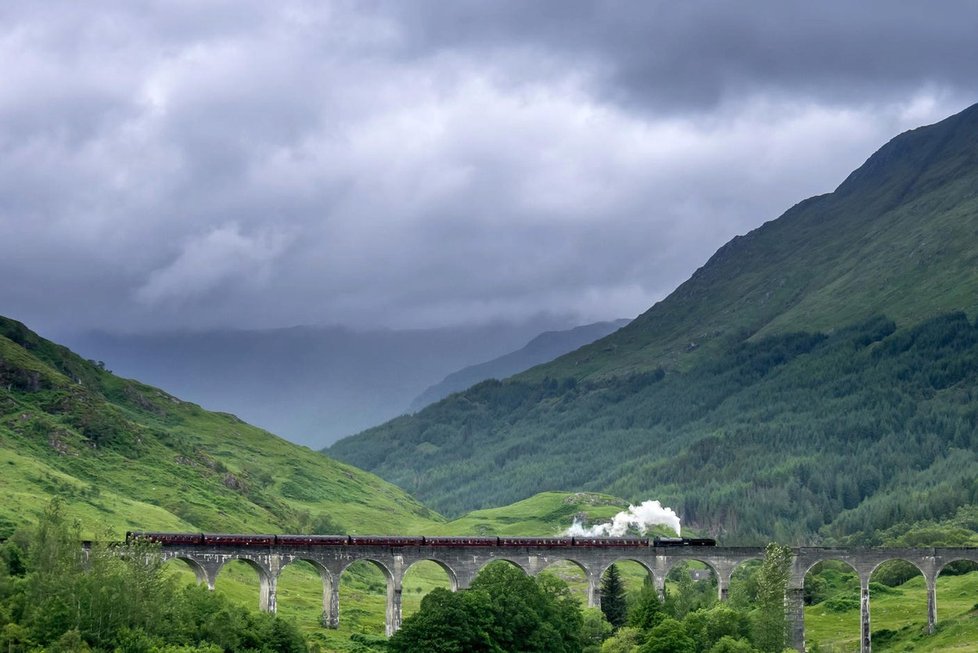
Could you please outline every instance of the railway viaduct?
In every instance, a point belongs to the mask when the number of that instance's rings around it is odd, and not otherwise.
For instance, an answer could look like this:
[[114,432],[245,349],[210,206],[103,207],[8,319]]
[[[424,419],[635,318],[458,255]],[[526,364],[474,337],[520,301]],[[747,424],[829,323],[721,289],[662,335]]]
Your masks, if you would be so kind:
[[[290,563],[301,560],[312,564],[319,572],[323,582],[323,611],[328,624],[337,628],[340,619],[339,578],[351,563],[362,560],[372,563],[384,574],[387,584],[386,631],[389,636],[399,628],[401,621],[401,592],[404,573],[417,561],[434,561],[447,573],[453,590],[466,588],[483,566],[495,560],[505,560],[533,576],[556,561],[568,561],[578,566],[587,578],[589,606],[600,606],[600,579],[612,562],[635,561],[647,570],[660,594],[664,591],[666,576],[675,565],[685,561],[699,561],[711,568],[717,580],[719,600],[727,599],[731,577],[738,564],[763,559],[763,549],[733,547],[573,546],[388,546],[366,545],[322,546],[218,546],[202,545],[162,545],[163,559],[182,559],[195,573],[198,580],[213,589],[222,566],[233,560],[242,560],[257,572],[260,582],[259,606],[262,610],[274,612],[276,608],[276,585],[279,574]],[[800,652],[805,646],[803,588],[805,573],[819,562],[832,560],[845,562],[853,568],[860,579],[861,593],[861,652],[871,652],[871,611],[869,585],[872,572],[883,563],[892,560],[903,560],[917,567],[926,581],[928,600],[928,628],[933,633],[937,619],[936,579],[946,564],[962,560],[978,562],[978,548],[922,548],[892,549],[814,548],[803,547],[793,549],[792,567],[785,598],[791,645]]]

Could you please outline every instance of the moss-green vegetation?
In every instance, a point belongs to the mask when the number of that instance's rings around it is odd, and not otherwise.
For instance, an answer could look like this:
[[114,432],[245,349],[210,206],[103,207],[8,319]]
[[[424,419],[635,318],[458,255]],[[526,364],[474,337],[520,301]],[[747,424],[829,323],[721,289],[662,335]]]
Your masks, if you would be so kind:
[[401,629],[389,642],[388,649],[394,653],[439,652],[493,653],[497,651],[524,651],[528,653],[579,653],[582,648],[583,617],[578,605],[563,582],[551,576],[530,577],[504,561],[489,564],[476,576],[469,589],[455,594],[439,589],[424,599],[420,611],[405,621]]
[[[871,588],[871,617],[874,651],[908,651],[929,652],[978,650],[978,615],[975,610],[978,599],[978,571],[954,577],[943,575],[938,579],[938,630],[933,636],[926,633],[927,594],[924,579],[919,575],[893,588],[874,584]],[[835,573],[828,598],[805,608],[806,642],[824,652],[850,652],[859,650],[859,582],[852,577],[840,580]]]
[[581,492],[543,492],[523,500],[503,507],[473,511],[449,522],[431,527],[429,534],[484,535],[527,535],[556,534],[568,528],[576,516],[595,523],[609,520],[617,513],[627,508],[627,501],[605,494]]
[[212,653],[227,651],[278,653],[306,653],[308,646],[297,626],[281,618],[237,607],[226,595],[191,586],[181,586],[165,573],[158,548],[146,543],[114,546],[96,543],[85,553],[80,546],[80,526],[69,521],[59,500],[47,506],[34,529],[18,531],[16,537],[0,545],[0,648],[10,653],[37,651],[84,653],[106,651]]
[[140,383],[115,377],[97,364],[81,359],[66,349],[37,336],[20,323],[0,317],[0,494],[0,536],[10,534],[16,526],[34,518],[53,495],[65,497],[71,514],[82,519],[90,537],[101,524],[113,528],[118,536],[126,530],[202,530],[231,532],[342,531],[368,533],[419,531],[444,520],[396,487],[362,471],[290,443],[228,415],[209,412]]

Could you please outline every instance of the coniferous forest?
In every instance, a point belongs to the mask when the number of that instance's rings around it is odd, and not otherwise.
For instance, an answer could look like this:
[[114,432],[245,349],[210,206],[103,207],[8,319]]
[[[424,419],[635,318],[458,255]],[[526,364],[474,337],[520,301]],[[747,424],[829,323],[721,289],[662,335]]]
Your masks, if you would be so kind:
[[356,438],[363,446],[337,451],[353,463],[386,476],[441,511],[451,514],[471,508],[504,504],[546,489],[600,490],[636,501],[653,496],[678,509],[686,524],[723,537],[726,543],[776,540],[793,543],[829,538],[872,544],[877,530],[903,523],[944,519],[978,499],[975,470],[978,424],[978,327],[963,313],[935,317],[911,329],[899,330],[883,316],[829,333],[794,333],[731,345],[728,352],[686,372],[656,371],[593,381],[548,378],[536,383],[516,380],[486,382],[410,417],[401,418]]

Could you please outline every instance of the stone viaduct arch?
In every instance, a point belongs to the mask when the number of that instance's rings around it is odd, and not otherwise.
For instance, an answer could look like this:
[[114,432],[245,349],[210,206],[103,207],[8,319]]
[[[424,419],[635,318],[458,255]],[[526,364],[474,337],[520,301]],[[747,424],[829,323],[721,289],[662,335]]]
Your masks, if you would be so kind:
[[[568,560],[583,570],[588,582],[588,604],[600,607],[600,581],[605,570],[613,563],[627,560],[639,563],[651,574],[656,587],[661,593],[667,575],[674,566],[685,561],[699,561],[711,568],[717,578],[719,599],[726,600],[731,576],[737,566],[748,561],[763,559],[764,549],[750,547],[604,546],[570,545],[556,546],[511,546],[341,545],[318,546],[298,545],[242,546],[163,544],[163,559],[181,559],[194,570],[199,581],[205,581],[212,590],[220,569],[230,560],[243,560],[257,571],[261,584],[259,609],[274,612],[277,579],[283,568],[296,560],[308,561],[319,571],[324,585],[324,612],[331,627],[337,627],[340,619],[339,580],[343,571],[353,563],[362,560],[372,563],[383,572],[387,582],[386,633],[391,636],[400,626],[402,580],[410,565],[425,560],[435,561],[448,574],[453,590],[466,588],[485,565],[498,560],[505,560],[533,576],[554,562]],[[936,578],[946,565],[955,561],[978,561],[978,548],[919,548],[863,549],[802,547],[794,549],[786,596],[792,645],[796,650],[805,651],[803,590],[805,574],[817,563],[832,560],[844,561],[855,570],[860,580],[861,608],[861,652],[871,652],[871,617],[869,587],[871,574],[882,563],[892,560],[905,560],[920,570],[926,582],[928,598],[928,629],[933,633],[937,620]]]

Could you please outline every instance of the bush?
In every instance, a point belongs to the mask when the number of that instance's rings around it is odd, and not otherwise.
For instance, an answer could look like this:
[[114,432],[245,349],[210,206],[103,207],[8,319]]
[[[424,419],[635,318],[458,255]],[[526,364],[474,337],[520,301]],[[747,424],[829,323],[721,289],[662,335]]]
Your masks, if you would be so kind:
[[581,651],[583,623],[580,608],[564,582],[554,577],[545,575],[535,579],[506,563],[490,564],[481,571],[468,589],[453,593],[443,589],[435,589],[423,599],[420,610],[404,621],[401,629],[390,639],[388,647],[392,653],[413,653],[419,651],[435,653],[471,653],[517,650],[527,653],[568,653]]
[[823,606],[827,609],[834,612],[844,612],[860,609],[860,596],[850,593],[840,593],[823,602]]
[[696,645],[693,639],[687,632],[684,625],[674,619],[669,618],[665,620],[649,632],[647,642],[639,649],[640,653],[696,653]]
[[869,583],[869,588],[871,596],[888,595],[899,595],[903,593],[902,591],[883,583],[874,581]]
[[646,640],[644,634],[639,628],[629,627],[620,628],[617,633],[603,643],[601,649],[601,653],[631,653]]
[[757,653],[758,649],[754,648],[749,642],[742,639],[738,639],[728,636],[724,636],[709,649],[707,653]]

